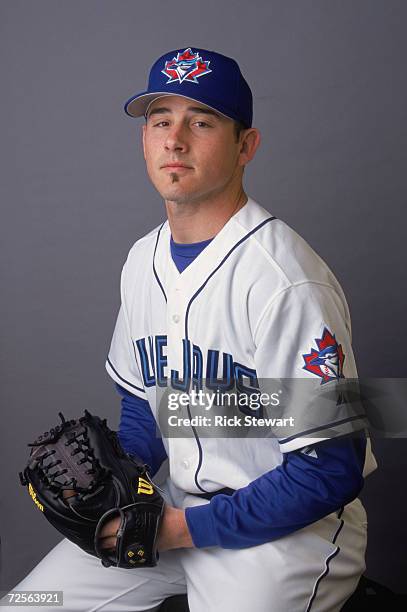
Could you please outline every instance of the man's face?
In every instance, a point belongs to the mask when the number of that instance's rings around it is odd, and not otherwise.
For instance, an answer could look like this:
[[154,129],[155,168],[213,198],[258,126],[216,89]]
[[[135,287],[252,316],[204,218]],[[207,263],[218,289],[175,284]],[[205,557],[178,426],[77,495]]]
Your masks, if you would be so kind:
[[165,200],[179,202],[203,201],[224,191],[236,180],[240,180],[242,169],[240,154],[241,144],[237,141],[233,121],[200,103],[174,95],[160,98],[154,101],[149,108],[146,123],[143,127],[143,145],[148,174],[153,184]]

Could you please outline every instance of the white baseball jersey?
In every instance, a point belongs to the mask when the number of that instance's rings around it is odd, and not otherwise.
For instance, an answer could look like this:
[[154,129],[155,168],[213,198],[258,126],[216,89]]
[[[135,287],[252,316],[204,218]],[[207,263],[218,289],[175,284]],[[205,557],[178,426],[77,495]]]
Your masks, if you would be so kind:
[[[107,370],[114,381],[135,395],[148,401],[157,420],[159,391],[169,384],[179,390],[204,379],[228,379],[253,388],[260,380],[307,378],[319,386],[329,381],[358,377],[351,345],[351,323],[346,299],[336,278],[324,262],[300,236],[249,197],[247,203],[226,224],[199,256],[180,274],[169,252],[171,233],[168,221],[133,244],[123,268],[121,282],[121,305],[106,365]],[[292,435],[274,436],[264,438],[200,437],[195,428],[190,438],[162,437],[169,459],[170,477],[178,488],[192,493],[213,492],[225,487],[239,489],[281,463],[284,452],[295,450],[332,435],[332,425],[338,435],[366,426],[361,413],[332,422],[335,415],[329,410],[326,417],[321,413],[314,437],[312,428],[296,428]],[[365,475],[374,469],[375,464],[368,444]],[[307,410],[307,406],[296,405],[296,415]]]

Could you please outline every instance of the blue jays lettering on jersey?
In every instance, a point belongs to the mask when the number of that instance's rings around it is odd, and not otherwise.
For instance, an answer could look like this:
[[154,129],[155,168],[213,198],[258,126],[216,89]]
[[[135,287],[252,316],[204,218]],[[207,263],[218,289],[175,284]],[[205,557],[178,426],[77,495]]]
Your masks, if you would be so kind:
[[[197,345],[184,338],[182,341],[183,345],[183,353],[182,370],[172,370],[171,388],[181,390],[194,389],[198,391],[203,388],[203,380],[207,389],[226,391],[235,388],[241,392],[251,393],[259,388],[256,370],[234,360],[233,355],[211,348],[205,352]],[[140,338],[135,341],[135,346],[138,354],[144,387],[151,387],[155,386],[166,387],[168,383],[167,360],[165,354],[167,343],[167,336],[162,335],[151,338]]]

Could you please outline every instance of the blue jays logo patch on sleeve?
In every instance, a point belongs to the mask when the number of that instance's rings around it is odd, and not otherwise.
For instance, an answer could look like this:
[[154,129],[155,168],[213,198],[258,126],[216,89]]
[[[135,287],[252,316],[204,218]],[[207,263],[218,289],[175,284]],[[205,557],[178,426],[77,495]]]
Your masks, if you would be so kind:
[[171,60],[165,62],[165,67],[161,72],[168,77],[167,83],[178,81],[180,83],[187,81],[199,84],[198,82],[198,78],[213,71],[209,67],[210,61],[205,61],[199,55],[199,53],[193,53],[191,48],[186,49]]
[[317,343],[318,351],[312,348],[310,353],[302,355],[305,362],[303,369],[321,378],[321,384],[337,379],[344,378],[343,373],[343,365],[345,357],[341,345],[337,343],[334,335],[325,327],[321,338],[316,338],[313,340]]

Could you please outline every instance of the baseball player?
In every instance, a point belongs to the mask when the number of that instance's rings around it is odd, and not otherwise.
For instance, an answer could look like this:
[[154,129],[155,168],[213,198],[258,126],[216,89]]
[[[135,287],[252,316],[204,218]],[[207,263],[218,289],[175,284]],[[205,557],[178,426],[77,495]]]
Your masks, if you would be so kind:
[[[85,611],[156,611],[166,597],[187,592],[190,612],[252,610],[259,612],[338,612],[355,587],[365,567],[366,515],[358,496],[365,476],[375,468],[362,411],[341,412],[342,401],[329,406],[326,393],[358,375],[352,351],[350,315],[343,291],[330,269],[302,238],[243,191],[243,169],[253,159],[260,142],[259,131],[252,126],[252,93],[235,60],[215,52],[190,46],[164,54],[151,68],[147,90],[130,98],[124,109],[132,117],[144,117],[143,148],[149,178],[164,200],[167,220],[133,244],[123,268],[121,279],[121,304],[106,365],[121,397],[120,441],[125,450],[142,458],[154,474],[169,471],[162,488],[166,503],[159,536],[160,559],[157,567],[132,570],[103,566],[66,539],[56,546],[16,589],[64,590],[64,609]],[[232,433],[248,418],[253,430],[267,412],[241,405],[225,408],[217,401],[216,408],[221,420],[204,431],[215,410],[215,403],[196,408],[190,391],[211,390],[213,394],[233,389],[249,398],[277,379],[284,390],[287,380],[309,381],[314,392],[304,400],[295,392],[287,404],[294,415],[254,436]],[[112,519],[101,533],[106,549],[114,545],[118,524]],[[321,397],[326,409],[315,412],[313,399],[321,407]],[[169,404],[174,391],[176,407]]]

